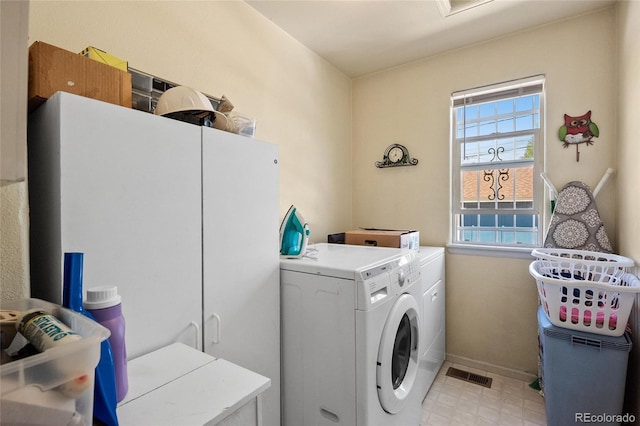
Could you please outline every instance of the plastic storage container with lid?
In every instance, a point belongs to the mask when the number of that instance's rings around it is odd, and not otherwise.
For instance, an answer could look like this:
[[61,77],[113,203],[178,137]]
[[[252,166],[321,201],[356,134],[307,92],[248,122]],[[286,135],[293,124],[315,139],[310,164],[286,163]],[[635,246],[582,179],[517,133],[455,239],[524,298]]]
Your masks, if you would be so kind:
[[[21,312],[34,309],[39,309],[50,313],[83,338],[25,358],[4,363],[0,367],[0,410],[3,424],[78,425],[92,425],[93,414],[94,371],[99,361],[101,342],[108,338],[110,331],[84,316],[55,304],[37,299],[25,299],[0,304],[0,309],[7,311]],[[83,391],[74,395],[64,392],[64,385],[83,375],[87,375],[89,384]],[[17,334],[16,339],[22,339],[22,335]]]

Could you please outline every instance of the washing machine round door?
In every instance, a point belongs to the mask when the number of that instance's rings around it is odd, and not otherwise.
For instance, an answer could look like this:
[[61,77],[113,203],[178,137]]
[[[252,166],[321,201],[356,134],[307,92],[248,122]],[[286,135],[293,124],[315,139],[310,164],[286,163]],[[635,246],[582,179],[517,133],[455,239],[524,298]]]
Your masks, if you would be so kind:
[[377,374],[377,385],[379,399],[383,409],[390,414],[396,414],[402,409],[415,384],[418,369],[419,343],[419,327],[418,304],[413,296],[405,293],[399,297],[390,312],[383,331],[378,353]]

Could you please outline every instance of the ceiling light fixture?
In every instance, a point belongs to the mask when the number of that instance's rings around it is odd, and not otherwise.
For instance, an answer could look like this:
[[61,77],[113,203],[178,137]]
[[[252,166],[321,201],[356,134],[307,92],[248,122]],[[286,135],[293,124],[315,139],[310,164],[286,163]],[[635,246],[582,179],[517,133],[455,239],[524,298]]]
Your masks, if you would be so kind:
[[493,1],[494,0],[437,0],[436,2],[441,13],[443,17],[447,17],[458,13]]

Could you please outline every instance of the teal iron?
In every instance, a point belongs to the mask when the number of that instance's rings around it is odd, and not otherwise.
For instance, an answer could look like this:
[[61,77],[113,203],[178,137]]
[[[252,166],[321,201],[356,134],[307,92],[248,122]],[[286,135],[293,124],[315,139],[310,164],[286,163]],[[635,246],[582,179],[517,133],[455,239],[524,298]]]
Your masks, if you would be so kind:
[[282,222],[280,229],[280,256],[288,258],[299,258],[305,255],[310,233],[309,225],[304,220],[302,216],[297,210],[294,205],[291,205]]

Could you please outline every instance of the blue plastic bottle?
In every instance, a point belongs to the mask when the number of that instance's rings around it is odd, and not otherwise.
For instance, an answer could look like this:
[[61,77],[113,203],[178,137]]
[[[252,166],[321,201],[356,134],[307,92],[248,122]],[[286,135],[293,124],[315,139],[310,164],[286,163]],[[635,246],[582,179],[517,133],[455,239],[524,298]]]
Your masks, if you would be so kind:
[[117,397],[118,402],[123,400],[128,390],[127,360],[125,340],[125,320],[122,314],[121,298],[118,293],[117,286],[88,288],[84,305],[85,309],[93,315],[96,321],[111,331],[109,339],[113,355],[115,374]]
[[[95,371],[94,401],[93,414],[95,418],[107,426],[118,426],[117,412],[116,387],[113,358],[110,344],[108,339],[101,343],[101,356]],[[64,253],[63,307],[80,313],[95,321],[92,315],[83,308],[83,253]]]

